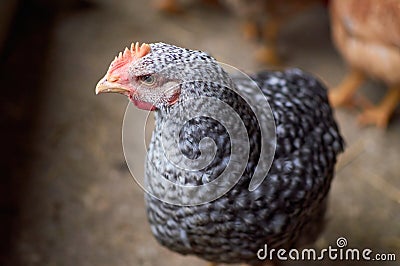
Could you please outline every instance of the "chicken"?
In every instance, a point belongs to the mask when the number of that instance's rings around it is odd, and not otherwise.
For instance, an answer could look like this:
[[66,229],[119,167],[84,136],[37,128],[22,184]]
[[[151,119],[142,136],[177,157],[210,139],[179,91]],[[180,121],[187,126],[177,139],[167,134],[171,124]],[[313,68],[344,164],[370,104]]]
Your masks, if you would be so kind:
[[262,25],[266,25],[267,0],[256,0],[252,1],[236,0],[223,0],[222,3],[238,17],[242,20],[243,26],[243,33],[246,39],[257,39],[261,34],[261,29]]
[[[240,18],[242,24],[243,34],[246,39],[253,39],[260,42],[260,48],[255,52],[255,57],[259,62],[274,65],[281,65],[281,61],[278,55],[277,42],[279,32],[289,19],[310,7],[320,3],[327,4],[328,0],[287,0],[283,1],[273,0],[254,0],[250,1],[240,0],[203,0],[203,2],[214,5],[221,4]],[[180,13],[183,11],[182,7],[185,4],[183,0],[159,0],[155,4],[158,9],[167,13]]]
[[[183,11],[183,6],[189,2],[196,2],[193,0],[157,0],[154,4],[158,10],[171,14],[182,13]],[[209,5],[218,5],[218,0],[203,0],[201,1]]]
[[[146,160],[146,201],[148,218],[153,234],[162,245],[178,253],[195,255],[214,263],[260,263],[256,252],[267,244],[269,248],[290,248],[314,241],[322,229],[328,194],[338,154],[343,150],[344,144],[329,105],[325,87],[312,76],[297,69],[289,69],[282,72],[261,72],[251,76],[252,80],[227,73],[216,60],[204,52],[186,49],[163,43],[133,45],[115,58],[104,77],[97,84],[95,93],[114,92],[126,95],[137,108],[155,112],[156,122]],[[267,148],[276,147],[275,156],[271,155],[271,164],[264,180],[251,190],[252,176],[256,174],[258,166],[269,158],[263,156],[263,127],[268,126],[258,122],[264,119],[257,116],[253,108],[264,110],[269,108],[262,101],[263,96],[267,99],[271,108],[273,134],[266,138]],[[214,155],[205,165],[195,167],[190,163],[210,152],[205,138],[211,138],[215,146]],[[244,161],[243,171],[234,170],[226,175],[239,177],[231,186],[226,187],[230,180],[219,181],[219,177],[231,166],[235,169]],[[218,114],[233,123],[231,130],[226,129],[225,122],[217,121]],[[241,139],[234,138],[244,128],[248,145]],[[256,104],[251,107],[242,95],[246,95]],[[251,84],[256,84],[261,91],[254,90]],[[215,197],[219,189],[227,189]],[[188,161],[183,165],[177,165],[181,161]],[[248,148],[248,157],[243,151]],[[218,186],[209,189],[214,183]],[[169,149],[178,149],[172,153]]]
[[400,99],[400,77],[399,73],[400,65],[400,0],[383,0],[379,1],[369,0],[349,0],[345,1],[337,0],[333,0],[331,10],[332,32],[334,43],[344,59],[350,67],[350,72],[340,85],[330,93],[330,97],[331,103],[335,106],[343,105],[351,100],[357,89],[364,81],[368,77],[376,78],[386,83],[389,88],[388,92],[382,101],[376,106],[366,108],[359,117],[359,122],[364,125],[369,124],[373,124],[379,127],[386,127],[389,121],[391,115],[395,109]]
[[249,39],[254,39],[260,36],[262,46],[256,53],[256,58],[259,62],[275,65],[279,65],[281,62],[278,55],[277,42],[279,32],[288,20],[306,9],[316,4],[322,3],[326,3],[327,0],[287,0],[283,1],[275,0],[256,0],[252,1],[238,0],[224,0],[225,5],[231,8],[244,22],[244,36]]

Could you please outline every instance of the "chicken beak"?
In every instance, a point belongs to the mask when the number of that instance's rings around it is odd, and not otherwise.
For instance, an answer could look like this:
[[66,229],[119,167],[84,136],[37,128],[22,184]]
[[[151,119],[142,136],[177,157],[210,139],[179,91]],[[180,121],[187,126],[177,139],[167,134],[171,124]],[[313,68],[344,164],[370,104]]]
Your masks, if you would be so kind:
[[96,94],[105,93],[118,93],[125,94],[123,95],[129,94],[130,90],[122,85],[114,81],[111,81],[107,79],[107,76],[105,76],[97,83],[95,91]]

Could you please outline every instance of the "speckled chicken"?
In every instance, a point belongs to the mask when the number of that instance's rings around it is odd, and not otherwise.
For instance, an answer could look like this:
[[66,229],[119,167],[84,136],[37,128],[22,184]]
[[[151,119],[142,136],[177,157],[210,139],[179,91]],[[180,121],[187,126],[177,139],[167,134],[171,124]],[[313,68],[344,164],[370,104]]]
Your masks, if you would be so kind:
[[[289,69],[282,72],[262,72],[251,76],[261,91],[251,89],[251,80],[229,75],[215,59],[204,52],[186,49],[163,43],[133,45],[118,56],[111,64],[106,74],[96,86],[96,93],[113,92],[124,94],[139,108],[155,112],[156,122],[147,156],[145,175],[149,186],[157,196],[146,193],[147,214],[153,234],[162,245],[181,254],[191,254],[216,263],[245,263],[258,266],[257,251],[267,244],[269,248],[290,248],[314,241],[323,227],[328,193],[333,176],[336,160],[344,145],[327,98],[326,89],[316,78],[297,69]],[[206,110],[211,114],[223,113],[222,107],[211,100],[201,101],[201,97],[208,97],[227,104],[240,118],[248,134],[249,156],[245,158],[245,167],[236,184],[224,194],[214,200],[198,204],[172,204],[159,198],[181,198],[189,196],[165,187],[165,180],[185,186],[204,186],[218,178],[227,166],[231,157],[234,143],[223,124],[207,115],[203,115],[199,110]],[[252,108],[241,96],[242,91],[261,104],[260,97],[266,97],[271,108],[276,130],[276,149],[270,169],[264,181],[253,192],[248,188],[258,161],[267,159],[261,157],[261,126]],[[166,155],[163,145],[163,138],[169,139],[177,135],[179,150],[184,156],[192,160],[201,156],[201,139],[212,138],[216,147],[215,155],[208,165],[191,171],[177,167]],[[189,119],[177,129],[170,126],[180,122],[187,112],[195,112],[197,116]],[[188,200],[208,195],[192,194]],[[190,105],[183,105],[190,98]],[[175,112],[179,115],[169,115]]]
[[331,1],[331,14],[333,39],[337,48],[350,67],[350,71],[348,75],[338,87],[330,93],[330,100],[334,106],[342,105],[351,100],[357,89],[367,77],[375,78],[384,82],[389,86],[389,91],[378,106],[368,107],[360,116],[358,121],[362,124],[373,124],[380,127],[386,127],[390,117],[400,100],[400,77],[399,73],[400,65],[400,0],[382,0],[378,1],[370,0],[348,0],[346,1],[336,0]]

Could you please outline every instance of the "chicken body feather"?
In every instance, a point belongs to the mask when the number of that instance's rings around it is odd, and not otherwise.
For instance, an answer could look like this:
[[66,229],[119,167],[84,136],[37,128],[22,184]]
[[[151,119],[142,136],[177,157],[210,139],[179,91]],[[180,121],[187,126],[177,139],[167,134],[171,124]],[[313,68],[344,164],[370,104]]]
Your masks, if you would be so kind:
[[[277,143],[275,157],[268,175],[259,188],[252,192],[248,190],[249,183],[260,155],[260,131],[256,119],[247,105],[235,95],[225,91],[218,97],[231,105],[242,117],[250,137],[250,154],[246,169],[237,185],[226,194],[212,202],[197,206],[178,206],[165,203],[150,195],[146,195],[147,211],[153,234],[162,245],[182,254],[194,254],[210,261],[230,263],[245,262],[259,262],[256,255],[258,250],[266,244],[272,248],[288,248],[311,242],[316,238],[323,227],[327,196],[333,176],[336,157],[343,149],[343,143],[328,103],[325,89],[315,78],[295,69],[282,72],[265,72],[252,76],[267,98],[272,109],[276,125]],[[183,128],[179,143],[186,156],[194,158],[200,155],[198,147],[199,141],[205,137],[210,137],[215,141],[218,149],[215,159],[204,169],[188,174],[179,171],[165,158],[161,143],[163,134],[174,135],[168,128],[160,128],[156,126],[150,146],[147,161],[146,174],[151,186],[156,187],[160,178],[187,185],[204,185],[204,175],[211,181],[221,174],[229,160],[230,152],[229,136],[221,124],[208,118],[193,120]],[[246,90],[250,85],[246,79],[233,81],[239,90]],[[162,124],[163,110],[156,114],[156,124]],[[160,194],[175,193],[170,191],[163,191],[160,185]]]

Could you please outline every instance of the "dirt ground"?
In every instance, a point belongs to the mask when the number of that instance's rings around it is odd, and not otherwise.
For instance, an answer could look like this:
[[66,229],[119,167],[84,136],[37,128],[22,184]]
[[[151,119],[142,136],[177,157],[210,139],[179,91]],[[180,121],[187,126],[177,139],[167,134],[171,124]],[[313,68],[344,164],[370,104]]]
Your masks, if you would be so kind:
[[[253,56],[257,44],[242,38],[239,20],[225,10],[195,3],[181,16],[166,16],[156,12],[147,0],[93,0],[88,3],[47,10],[34,5],[21,8],[17,16],[22,22],[16,23],[2,57],[1,76],[5,100],[2,104],[3,152],[1,159],[2,176],[1,205],[3,265],[61,266],[80,265],[139,265],[143,266],[184,265],[204,266],[205,262],[197,258],[175,254],[160,246],[152,236],[146,219],[142,190],[135,182],[126,166],[121,141],[122,122],[128,100],[118,95],[95,95],[94,88],[116,54],[133,41],[148,42],[162,41],[184,47],[207,51],[219,60],[250,73],[268,67],[256,63]],[[341,156],[331,192],[327,227],[315,247],[335,246],[338,237],[345,237],[352,248],[370,248],[375,253],[396,253],[397,262],[371,262],[367,265],[398,265],[400,258],[400,116],[398,109],[386,131],[372,127],[361,128],[356,124],[357,109],[338,109],[335,114],[347,143],[346,153]],[[317,75],[329,86],[337,85],[346,73],[347,68],[330,41],[329,21],[326,9],[321,6],[307,11],[288,22],[279,37],[279,49],[287,65],[301,68]],[[375,80],[365,84],[360,92],[376,102],[384,95],[386,87]],[[365,262],[331,261],[314,261],[310,265],[365,265]],[[139,138],[133,141],[139,151],[144,140]],[[286,262],[282,265],[303,265],[305,262]],[[145,116],[145,112],[137,111],[138,122]],[[145,125],[139,123],[137,127],[139,136]],[[137,152],[138,162],[143,159],[145,153]],[[143,165],[138,163],[135,170],[143,172]]]

